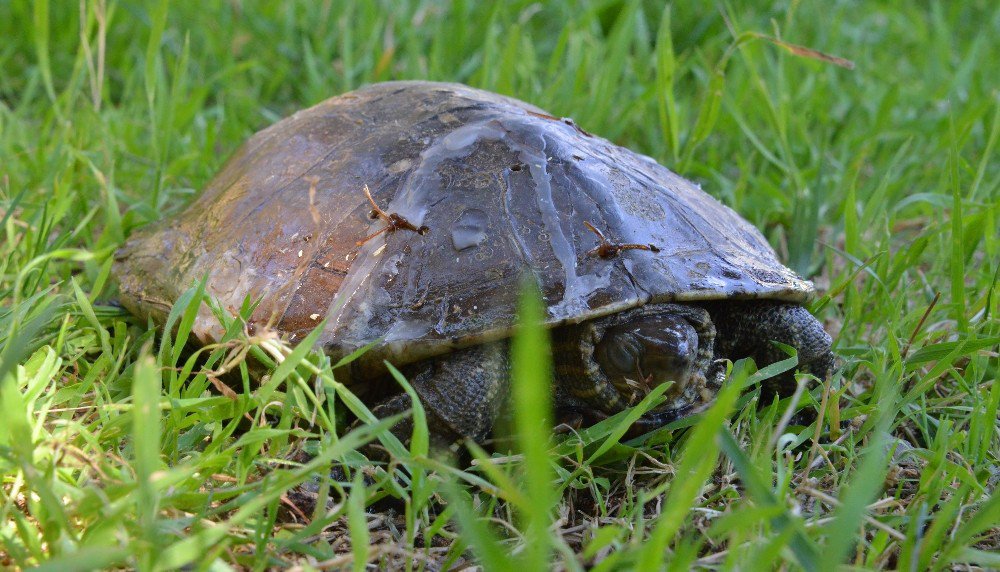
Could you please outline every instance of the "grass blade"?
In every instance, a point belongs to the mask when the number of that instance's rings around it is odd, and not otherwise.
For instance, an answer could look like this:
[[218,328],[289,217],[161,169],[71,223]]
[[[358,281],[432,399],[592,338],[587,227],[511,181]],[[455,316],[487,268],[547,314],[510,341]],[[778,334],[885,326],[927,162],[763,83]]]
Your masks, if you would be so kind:
[[[719,433],[721,449],[734,465],[750,496],[756,504],[766,507],[777,507],[781,506],[771,489],[761,479],[758,470],[742,450],[734,437],[726,428]],[[779,515],[771,519],[771,525],[780,533],[791,527],[793,531],[790,536],[789,545],[799,565],[804,569],[810,571],[818,571],[821,567],[820,552],[814,543],[806,536],[799,523],[783,510]]]
[[518,317],[518,327],[512,342],[511,356],[512,366],[512,391],[517,443],[524,456],[525,485],[530,503],[524,515],[527,533],[526,564],[529,568],[538,570],[547,568],[551,547],[548,528],[551,522],[551,508],[555,501],[554,473],[550,465],[549,448],[552,424],[551,385],[551,356],[547,329],[543,326],[544,310],[540,295],[532,282],[527,282],[521,293]]
[[479,558],[484,570],[502,572],[512,572],[525,569],[518,565],[507,550],[501,545],[497,537],[475,513],[470,503],[469,497],[451,480],[446,480],[442,485],[443,492],[448,501],[448,506],[454,509],[454,517],[463,531],[463,535]]
[[718,395],[715,402],[693,429],[681,454],[681,459],[656,525],[650,535],[639,562],[639,569],[651,570],[663,568],[667,545],[681,527],[686,516],[690,514],[696,500],[717,462],[719,449],[717,437],[739,394],[739,388],[729,384]]
[[365,570],[367,566],[370,538],[367,518],[365,512],[365,500],[366,496],[363,475],[359,470],[355,475],[348,501],[347,517],[350,534],[352,552],[354,557],[352,569],[358,572]]
[[136,504],[139,525],[143,532],[143,545],[136,548],[140,568],[148,570],[152,568],[158,556],[160,540],[156,523],[159,501],[159,494],[153,481],[160,467],[160,449],[161,425],[159,404],[161,389],[161,374],[147,344],[142,350],[135,366],[133,378],[133,405],[132,434],[137,486]]

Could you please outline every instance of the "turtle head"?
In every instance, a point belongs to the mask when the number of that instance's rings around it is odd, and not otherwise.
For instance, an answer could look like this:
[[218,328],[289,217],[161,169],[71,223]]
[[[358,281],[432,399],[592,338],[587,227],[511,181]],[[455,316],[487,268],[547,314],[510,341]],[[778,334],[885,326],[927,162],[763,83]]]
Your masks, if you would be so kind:
[[648,388],[673,380],[678,388],[682,388],[693,373],[698,354],[699,338],[695,328],[683,317],[670,314],[642,316],[640,320],[625,323],[608,328],[595,348],[594,359],[613,384],[620,389],[632,387],[637,383]]

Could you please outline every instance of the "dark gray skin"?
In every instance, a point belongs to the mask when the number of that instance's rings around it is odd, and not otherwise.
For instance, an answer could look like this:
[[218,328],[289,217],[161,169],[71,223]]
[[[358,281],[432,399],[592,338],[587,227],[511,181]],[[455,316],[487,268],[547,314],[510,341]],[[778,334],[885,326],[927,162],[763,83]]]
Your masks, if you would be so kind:
[[[760,367],[786,356],[769,342],[778,341],[798,349],[801,370],[825,378],[831,367],[830,338],[803,306],[813,295],[813,286],[783,265],[758,229],[692,183],[654,162],[521,101],[456,84],[393,82],[365,87],[305,109],[252,136],[183,213],[134,234],[117,254],[114,268],[125,307],[162,325],[170,308],[191,284],[206,277],[205,292],[233,313],[248,299],[258,302],[249,322],[296,344],[323,322],[317,343],[334,361],[372,343],[371,349],[338,376],[382,415],[408,408],[407,397],[385,395],[383,359],[405,369],[425,404],[439,442],[461,437],[482,440],[489,434],[508,392],[507,340],[514,330],[522,278],[532,278],[545,303],[544,324],[554,332],[555,402],[561,420],[589,422],[622,411],[658,383],[673,381],[666,405],[639,421],[638,429],[655,428],[710,402],[722,378],[718,360],[752,357]],[[196,317],[191,334],[205,344],[217,341],[223,329],[206,305]],[[791,374],[768,382],[771,390],[784,392],[794,383]]]
[[[723,381],[724,369],[721,359],[753,358],[759,367],[787,357],[785,353],[762,340],[774,340],[796,348],[800,360],[798,370],[824,380],[834,365],[830,338],[819,322],[801,306],[780,302],[721,302],[696,305],[654,304],[576,325],[561,327],[552,334],[555,372],[554,404],[557,423],[577,428],[615,414],[639,400],[655,384],[673,380],[674,385],[666,391],[667,405],[643,415],[629,430],[630,435],[642,434],[690,414],[709,403]],[[441,452],[465,438],[481,443],[489,437],[507,399],[510,367],[507,340],[470,347],[408,368],[410,381],[424,405],[432,447]],[[304,514],[312,511],[317,501],[318,481],[310,481],[290,492],[288,497]],[[407,411],[412,405],[409,395],[401,393],[374,406],[373,413],[382,418]],[[795,384],[793,373],[787,373],[766,382],[766,392],[788,394]],[[413,431],[411,416],[393,426],[393,433],[406,443]],[[384,451],[370,445],[365,452],[371,459],[384,459]],[[337,480],[347,479],[338,467],[332,470]],[[644,377],[650,381],[645,388],[633,383]]]
[[[776,341],[797,349],[800,371],[824,380],[833,366],[831,339],[819,322],[801,306],[777,302],[724,302],[698,305],[654,304],[558,330],[553,337],[556,386],[554,404],[559,422],[576,426],[611,416],[634,404],[659,383],[674,382],[667,394],[669,404],[642,417],[633,428],[633,433],[654,429],[687,415],[708,403],[723,381],[724,368],[719,360],[752,357],[760,368],[789,356],[768,341]],[[497,342],[454,352],[413,368],[412,385],[427,408],[429,425],[436,442],[441,446],[463,438],[481,442],[488,437],[509,391],[509,362],[506,342]],[[405,393],[385,401],[373,410],[380,418],[404,411],[412,405]],[[788,393],[794,386],[794,375],[787,373],[768,382],[766,388],[771,393]],[[400,437],[408,437],[411,427],[408,421],[395,428]],[[716,321],[726,327],[717,331]]]

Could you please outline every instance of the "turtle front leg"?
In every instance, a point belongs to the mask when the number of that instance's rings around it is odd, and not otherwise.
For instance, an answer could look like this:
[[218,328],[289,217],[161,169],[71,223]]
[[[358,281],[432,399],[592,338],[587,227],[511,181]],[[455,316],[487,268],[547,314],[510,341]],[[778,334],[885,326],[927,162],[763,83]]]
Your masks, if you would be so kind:
[[[826,379],[833,369],[834,357],[831,351],[832,340],[819,321],[800,305],[773,301],[754,300],[709,303],[705,305],[718,329],[717,352],[719,356],[734,360],[747,357],[752,357],[759,368],[789,357],[784,351],[770,342],[775,341],[794,347],[797,351],[799,364],[798,371],[811,374],[820,379]],[[795,389],[794,374],[788,372],[764,383],[765,389],[786,395]]]
[[[497,342],[453,352],[430,360],[408,369],[411,383],[424,405],[432,448],[440,452],[464,437],[481,443],[489,435],[500,410],[507,398],[509,389],[509,362],[506,342]],[[310,514],[315,510],[320,481],[317,477],[289,491],[288,499],[297,509],[297,513]],[[384,418],[409,410],[412,404],[409,394],[401,393],[379,403],[371,409],[375,417]],[[392,427],[391,431],[405,443],[410,441],[413,428],[412,417],[406,417]],[[371,443],[360,449],[370,459],[385,462],[389,460],[384,449]],[[344,481],[348,478],[341,466],[333,465],[331,472],[332,480]],[[301,455],[296,460],[302,462],[308,461],[309,455]]]
[[[459,350],[427,361],[410,370],[410,380],[425,409],[433,446],[445,447],[462,438],[483,442],[489,435],[509,392],[509,360],[506,342],[497,342]],[[406,393],[393,397],[375,406],[372,412],[379,417],[386,417],[409,409],[413,404]],[[394,425],[392,430],[399,438],[408,440],[412,431],[412,418],[408,418]]]

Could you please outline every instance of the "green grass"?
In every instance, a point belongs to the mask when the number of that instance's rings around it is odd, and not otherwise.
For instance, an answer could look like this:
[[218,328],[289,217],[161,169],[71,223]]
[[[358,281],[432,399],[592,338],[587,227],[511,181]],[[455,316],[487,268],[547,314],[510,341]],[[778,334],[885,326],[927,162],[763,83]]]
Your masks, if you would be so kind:
[[[487,569],[534,569],[547,561],[566,569],[804,568],[948,569],[966,564],[1000,568],[1000,477],[998,273],[1000,269],[1000,102],[996,70],[1000,44],[1000,12],[992,2],[823,2],[660,6],[658,2],[317,2],[307,3],[27,2],[0,0],[0,427],[0,567],[194,569],[381,566],[434,569],[480,563]],[[452,467],[430,454],[419,408],[414,440],[400,444],[334,376],[328,358],[230,327],[223,343],[193,356],[181,351],[203,293],[194,288],[172,313],[175,335],[167,336],[116,308],[111,253],[135,229],[180,209],[249,134],[300,108],[371,81],[416,78],[457,81],[517,96],[648,155],[693,179],[762,229],[791,267],[813,278],[824,295],[812,307],[833,333],[840,366],[832,379],[776,404],[727,389],[707,413],[633,441],[620,441],[628,421],[622,415],[570,436],[548,437],[538,391],[547,375],[524,367],[543,333],[525,325],[514,382],[523,446],[513,453],[474,450],[472,465]],[[305,520],[288,518],[282,496],[335,459],[357,468],[359,446],[377,438],[395,455],[391,467],[319,482],[321,508]],[[791,52],[788,43],[853,60],[853,71]],[[752,386],[762,375],[737,362],[729,384]],[[354,432],[337,431],[346,407],[371,423]],[[249,352],[272,369],[259,386],[243,360]],[[817,413],[817,423],[796,426],[790,408]],[[303,464],[289,460],[303,446],[317,457]],[[237,381],[229,391],[220,390],[220,369]]]

